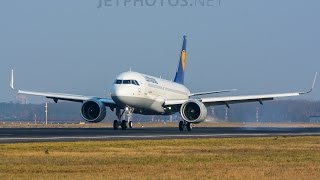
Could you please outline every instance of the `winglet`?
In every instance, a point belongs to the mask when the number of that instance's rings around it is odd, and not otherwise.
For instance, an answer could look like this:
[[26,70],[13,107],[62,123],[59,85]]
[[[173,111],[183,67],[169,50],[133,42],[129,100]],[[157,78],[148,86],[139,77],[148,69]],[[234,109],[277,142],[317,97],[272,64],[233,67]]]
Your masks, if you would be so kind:
[[312,85],[311,89],[309,91],[303,92],[298,93],[300,94],[307,94],[312,92],[314,88],[316,81],[317,77],[317,73],[316,71],[315,75]]
[[11,75],[10,88],[13,90],[15,90],[14,85],[14,71],[12,68]]

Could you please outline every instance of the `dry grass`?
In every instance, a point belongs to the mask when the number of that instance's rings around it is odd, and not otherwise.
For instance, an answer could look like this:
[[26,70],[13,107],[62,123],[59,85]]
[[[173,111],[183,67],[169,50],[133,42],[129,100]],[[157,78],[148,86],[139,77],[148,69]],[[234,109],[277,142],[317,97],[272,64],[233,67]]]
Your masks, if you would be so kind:
[[209,139],[163,140],[118,141],[90,142],[38,143],[6,144],[0,144],[0,179],[316,179],[320,177],[320,137],[274,137],[272,138],[241,138]]

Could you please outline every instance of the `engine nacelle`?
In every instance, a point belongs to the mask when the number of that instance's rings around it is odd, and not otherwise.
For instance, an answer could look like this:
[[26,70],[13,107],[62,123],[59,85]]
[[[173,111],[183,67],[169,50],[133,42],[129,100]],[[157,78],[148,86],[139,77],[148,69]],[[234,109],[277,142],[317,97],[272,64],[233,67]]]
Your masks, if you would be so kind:
[[207,116],[207,109],[205,105],[201,102],[197,100],[190,100],[181,105],[180,113],[181,115],[184,120],[190,123],[199,123],[205,121],[205,120]]
[[106,116],[106,108],[104,104],[100,101],[97,99],[91,99],[87,101],[82,105],[81,111],[81,115],[84,120],[88,122],[95,123],[97,123],[103,120]]

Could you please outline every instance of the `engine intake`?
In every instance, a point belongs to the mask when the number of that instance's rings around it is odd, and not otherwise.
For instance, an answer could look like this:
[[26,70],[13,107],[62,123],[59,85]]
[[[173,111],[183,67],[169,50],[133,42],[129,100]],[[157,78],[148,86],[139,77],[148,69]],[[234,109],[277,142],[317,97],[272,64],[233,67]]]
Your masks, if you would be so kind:
[[81,111],[81,115],[84,120],[88,122],[95,123],[97,123],[103,120],[106,116],[106,108],[104,104],[100,101],[97,99],[93,99],[86,101],[82,106]]
[[207,116],[207,109],[205,105],[201,102],[197,100],[190,100],[181,105],[180,113],[183,119],[188,122],[193,123],[199,123],[205,121],[205,120]]

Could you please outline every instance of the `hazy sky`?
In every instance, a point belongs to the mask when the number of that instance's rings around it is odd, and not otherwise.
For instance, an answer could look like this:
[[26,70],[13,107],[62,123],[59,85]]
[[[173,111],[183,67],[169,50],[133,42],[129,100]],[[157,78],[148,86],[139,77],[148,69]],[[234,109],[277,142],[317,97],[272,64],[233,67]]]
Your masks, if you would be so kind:
[[[308,89],[316,71],[320,71],[320,0],[221,0],[221,7],[215,1],[212,6],[203,7],[159,5],[134,7],[133,2],[129,3],[125,6],[116,6],[117,0],[108,1],[112,6],[97,8],[100,0],[0,0],[0,102],[14,100],[14,94],[9,90],[10,70],[14,68],[16,77],[16,86],[21,89],[30,90],[58,92],[102,96],[108,96],[113,80],[118,74],[131,68],[136,71],[172,79],[175,73],[177,66],[183,35],[188,35],[186,85],[194,92],[235,88],[239,89],[235,94],[253,94],[297,91]],[[302,98],[316,100],[320,99],[320,78],[314,93]]]

